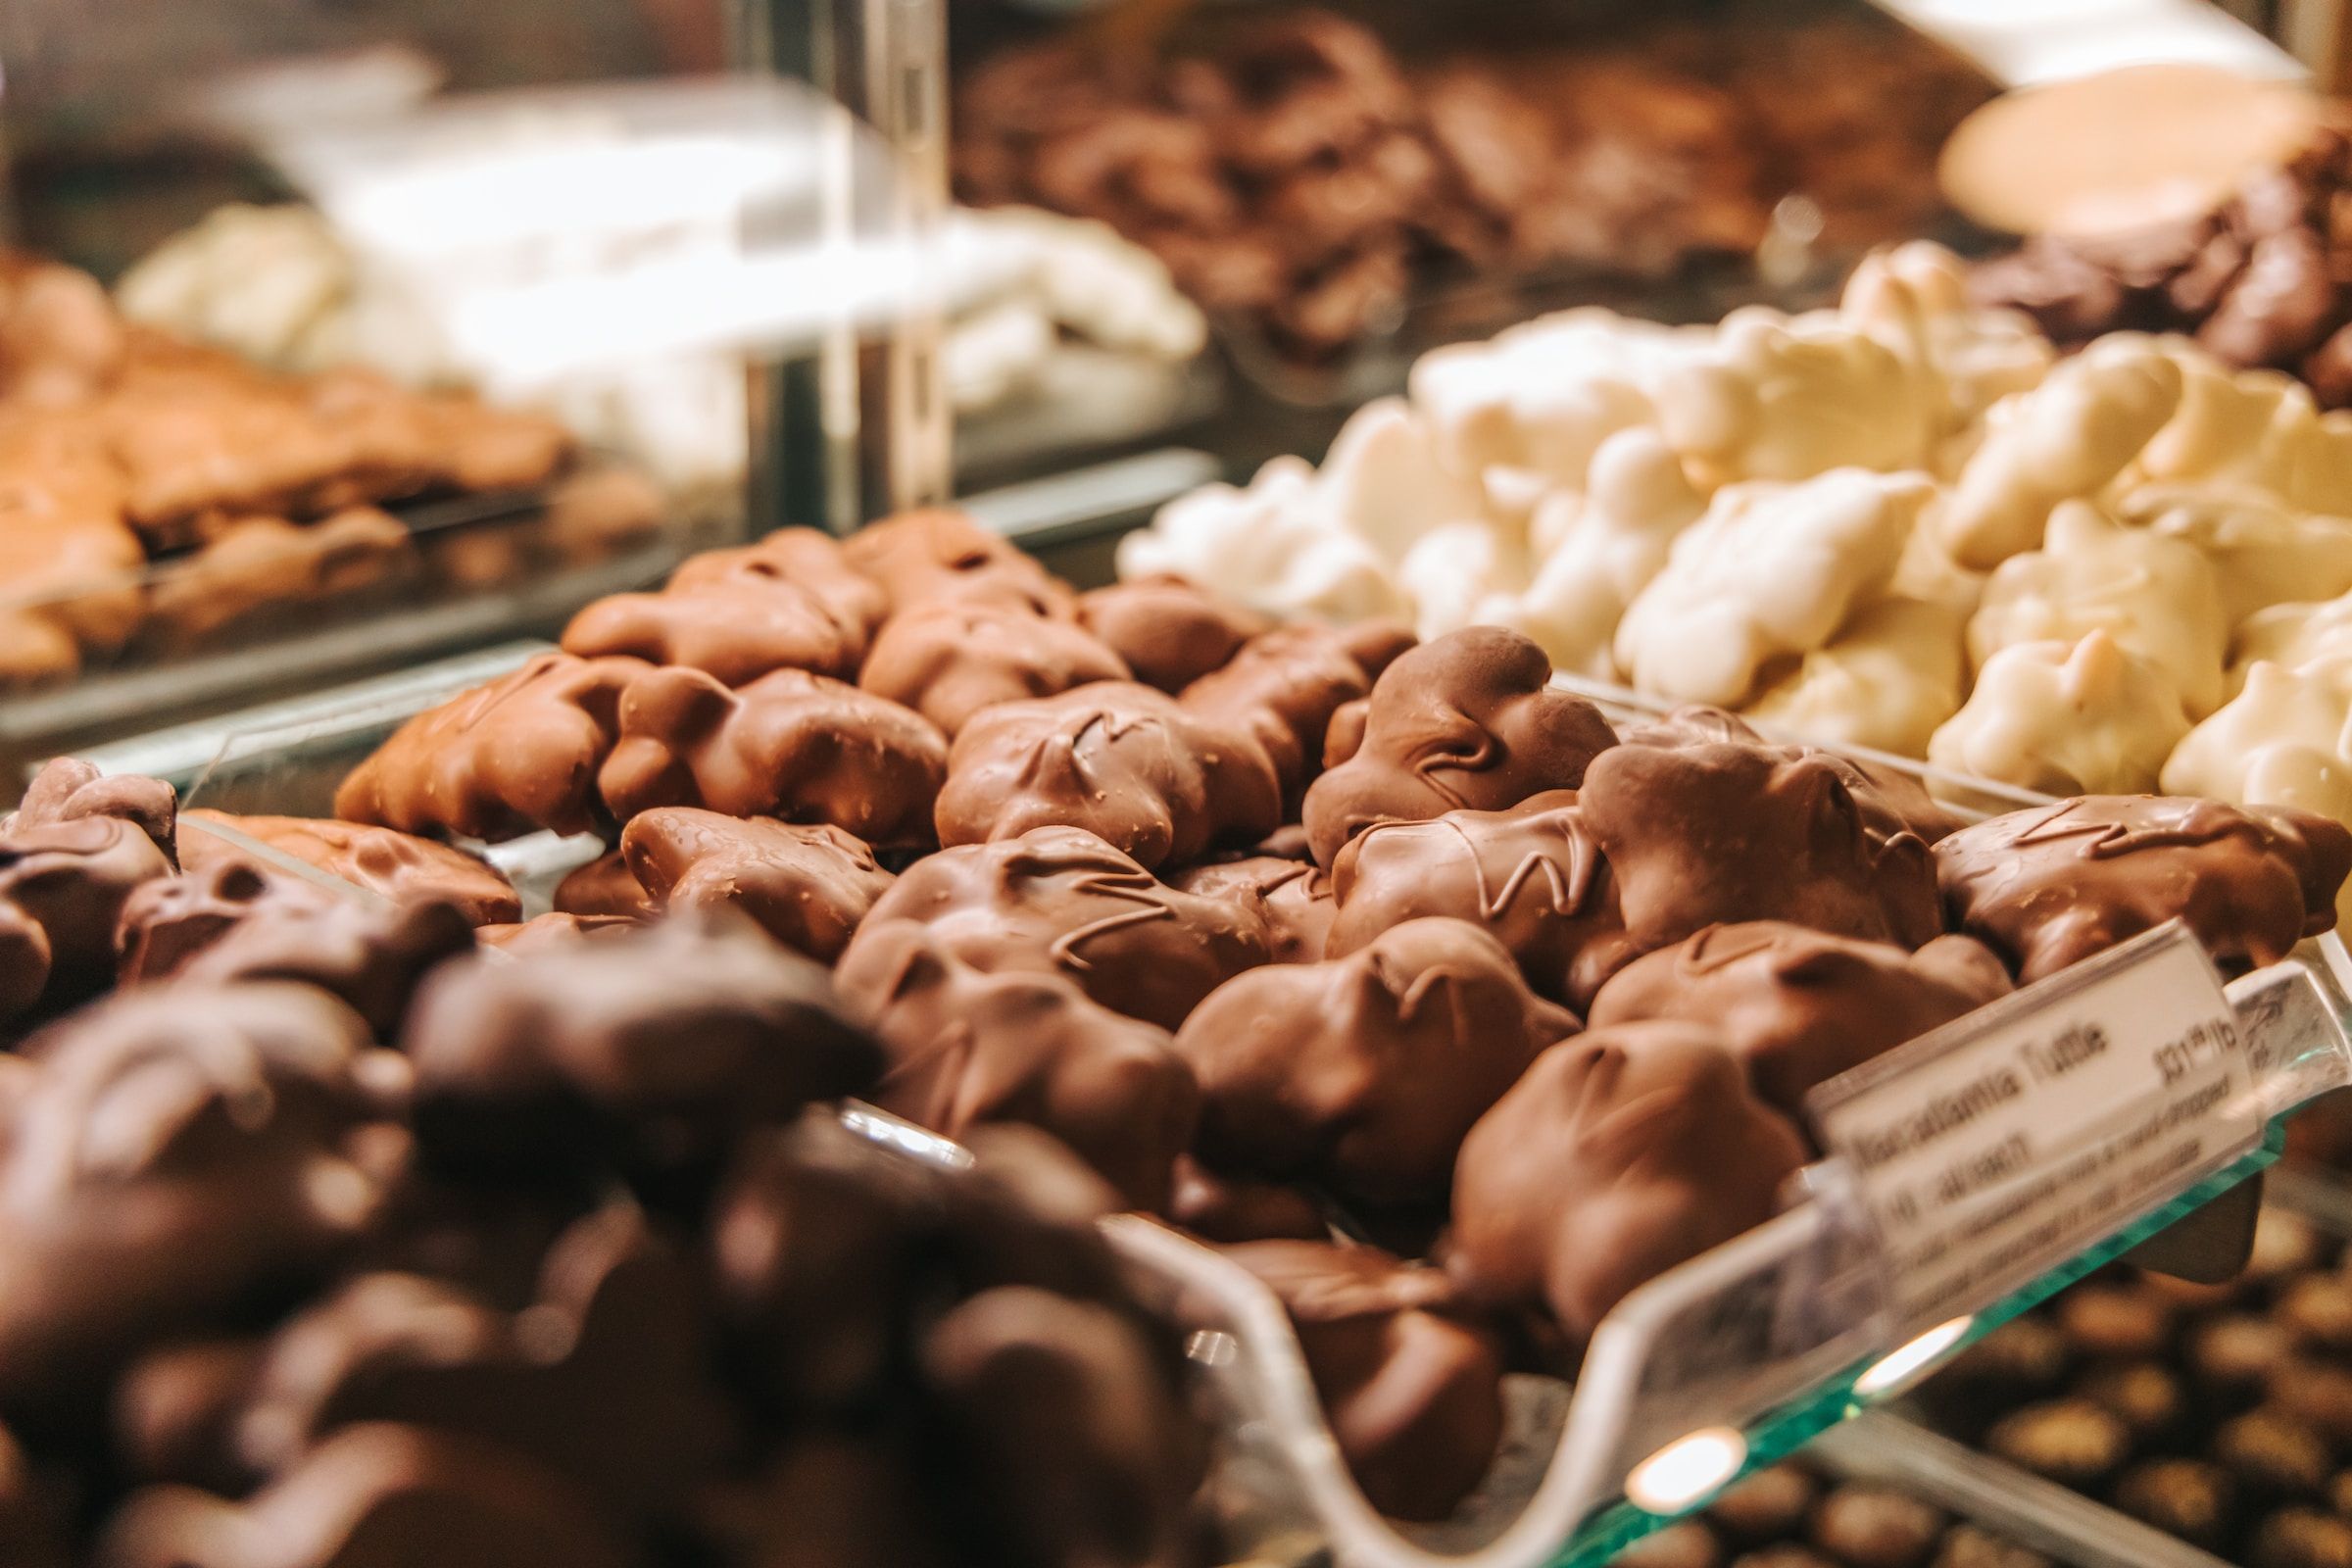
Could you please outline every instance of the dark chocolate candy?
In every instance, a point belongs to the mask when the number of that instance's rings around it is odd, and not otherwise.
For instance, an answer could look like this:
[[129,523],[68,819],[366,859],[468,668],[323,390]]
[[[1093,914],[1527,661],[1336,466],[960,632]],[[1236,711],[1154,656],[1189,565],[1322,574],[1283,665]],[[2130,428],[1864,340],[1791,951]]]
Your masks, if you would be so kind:
[[676,918],[603,941],[536,952],[527,962],[498,962],[488,956],[449,964],[419,994],[404,1039],[416,1075],[416,1124],[425,1149],[438,1158],[528,1177],[562,1174],[603,1154],[641,1174],[699,1170],[719,1158],[746,1131],[787,1120],[809,1102],[856,1092],[869,1083],[880,1062],[875,1046],[838,1011],[823,970],[734,919]]
[[784,945],[826,963],[838,959],[861,920],[894,881],[865,843],[830,823],[789,824],[765,818],[738,818],[691,808],[664,808],[635,815],[622,833],[621,850],[633,881],[655,907],[672,911],[723,907],[737,909]]
[[1085,828],[1149,867],[1188,864],[1214,845],[1247,845],[1272,831],[1281,821],[1279,783],[1262,746],[1245,729],[1199,713],[1152,688],[1123,681],[1091,683],[1054,698],[997,705],[974,717],[956,737],[935,812],[939,841],[949,847],[1011,838],[1049,824]]
[[452,1433],[387,1423],[346,1427],[273,1483],[242,1502],[186,1488],[161,1487],[134,1493],[109,1523],[91,1557],[92,1568],[368,1568],[398,1563],[430,1562],[441,1568],[514,1568],[526,1563],[562,1564],[565,1568],[631,1568],[637,1556],[607,1524],[595,1500],[552,1473],[497,1446]]
[[314,1278],[349,1249],[375,1216],[408,1150],[396,1113],[408,1072],[399,1058],[373,1050],[364,1020],[319,990],[296,985],[179,985],[130,990],[53,1026],[27,1046],[41,1065],[19,1102],[0,1159],[0,1410],[52,1397],[88,1397],[95,1379],[146,1345],[203,1329],[218,1315]]
[[918,603],[892,616],[878,634],[857,681],[863,689],[914,710],[952,738],[980,710],[995,704],[1054,696],[1092,681],[1129,681],[1130,669],[1118,656],[1083,626],[993,601],[955,598]]
[[1268,933],[1253,910],[1215,897],[1191,894],[1159,882],[1134,860],[1084,828],[1040,827],[1014,838],[940,852],[913,862],[867,914],[870,923],[903,918],[924,921],[944,948],[979,969],[1046,969],[1070,977],[1101,1004],[1174,1030],[1205,996],[1234,975],[1268,960]]
[[748,547],[704,553],[681,565],[662,592],[614,595],[590,603],[574,616],[562,635],[564,650],[585,657],[623,655],[705,670],[728,685],[741,685],[778,668],[798,668],[844,679],[854,677],[885,610],[879,587],[848,565],[836,541],[812,529],[787,528]]
[[615,848],[566,874],[558,884],[552,899],[553,912],[592,918],[616,917],[634,920],[650,919],[660,909],[627,864],[621,851]]
[[981,1560],[1046,1564],[1133,1564],[1140,1568],[1180,1568],[1192,1555],[1186,1510],[1203,1469],[1204,1449],[1150,1339],[1132,1317],[1111,1307],[1033,1287],[1010,1285],[981,1291],[947,1313],[923,1335],[918,1352],[922,1374],[952,1439],[960,1444],[960,1461],[934,1479],[974,1530],[968,1549]]
[[1854,939],[1920,948],[1941,930],[1934,861],[1926,842],[1904,826],[1874,783],[1843,759],[1810,749],[1730,740],[1670,746],[1635,743],[1612,748],[1596,758],[1579,798],[1583,822],[1610,866],[1626,930],[1642,952],[1676,945],[1714,923],[1777,919]]
[[500,1311],[459,1287],[416,1275],[380,1273],[357,1276],[278,1328],[259,1364],[235,1433],[242,1458],[260,1474],[281,1474],[341,1427],[389,1420],[469,1435],[572,1478],[608,1505],[633,1513],[673,1506],[714,1466],[728,1435],[728,1416],[709,1374],[705,1319],[691,1260],[654,1233],[635,1206],[618,1202],[578,1220],[560,1236],[546,1257],[536,1299],[519,1314]]
[[1318,1241],[1263,1241],[1223,1250],[1274,1291],[1291,1316],[1334,1435],[1365,1495],[1387,1515],[1427,1521],[1446,1517],[1484,1477],[1497,1450],[1503,1433],[1502,1344],[1493,1329],[1455,1303],[1453,1286],[1442,1271],[1398,1259],[1374,1248]]
[[1205,1099],[1198,1152],[1214,1170],[1315,1183],[1346,1199],[1377,1206],[1426,1205],[1443,1201],[1462,1138],[1542,1052],[1579,1028],[1573,1014],[1533,995],[1499,943],[1467,922],[1430,917],[1398,925],[1353,955],[1315,964],[1267,966],[1231,980],[1200,1004],[1177,1034],[1176,1051],[1194,1067]]
[[1615,743],[1615,736],[1596,709],[1580,698],[1549,688],[1550,661],[1532,640],[1500,628],[1472,626],[1412,649],[1392,662],[1373,687],[1359,747],[1308,788],[1302,814],[1318,863],[1330,867],[1344,843],[1377,821],[1430,819],[1455,809],[1500,810],[1545,791],[1579,787],[1592,759]]
[[552,652],[534,658],[514,671],[409,720],[343,781],[334,801],[338,817],[412,832],[500,840],[546,828],[563,833],[590,832],[603,821],[596,775],[615,744],[623,690],[654,667],[631,658],[585,659]]
[[124,978],[217,981],[292,981],[318,987],[354,1007],[381,1039],[396,1036],[416,989],[432,967],[474,947],[474,929],[455,906],[437,901],[387,905],[337,895],[288,877],[263,874],[242,861],[147,885],[124,909]]
[[2025,981],[2039,979],[2178,916],[2224,964],[2265,964],[2281,958],[2300,939],[2333,926],[2335,894],[2352,864],[2352,830],[2314,814],[2287,808],[2240,808],[2210,800],[2094,795],[1995,817],[1945,839],[1935,851],[1944,898],[1954,925],[1999,952]]
[[1638,952],[1622,926],[1609,868],[1583,823],[1575,791],[1543,793],[1499,811],[1455,810],[1427,821],[1385,822],[1366,829],[1343,847],[1332,868],[1332,887],[1340,906],[1328,946],[1334,956],[1355,951],[1399,921],[1425,915],[1448,915],[1481,925],[1504,945],[1538,992],[1581,1009],[1589,1005],[1603,982]]
[[1649,953],[1604,984],[1590,1010],[1593,1027],[1655,1017],[1712,1024],[1742,1061],[1765,1102],[1794,1117],[1815,1086],[2007,993],[2012,987],[2001,961],[1979,943],[1964,937],[1940,937],[1912,954],[1887,943],[1855,941],[1777,920],[1708,926],[1677,947]]
[[1571,1339],[1581,1344],[1617,1300],[1646,1280],[1771,1218],[1778,1187],[1804,1163],[1808,1152],[1796,1127],[1755,1096],[1732,1051],[1711,1031],[1678,1022],[1645,1022],[1593,1031],[1547,1051],[1468,1134],[1456,1167],[1447,1267],[1474,1298],[1499,1306],[1545,1303]]
[[795,822],[829,822],[874,845],[928,843],[932,808],[948,761],[946,743],[935,727],[916,713],[846,683],[796,669],[776,670],[733,692],[700,671],[674,667],[652,671],[631,685],[618,708],[616,742],[598,773],[598,786],[613,817],[624,821],[641,811],[668,806],[701,807],[734,816],[768,816]]
[[456,906],[474,926],[519,920],[521,905],[510,881],[494,867],[461,850],[390,829],[327,819],[280,816],[237,815],[196,808],[183,814],[180,847],[182,863],[188,871],[203,871],[228,860],[245,858],[244,852],[224,839],[203,831],[203,824],[221,824],[330,875],[399,902],[435,900]]
[[138,823],[109,814],[31,822],[0,836],[0,1023],[15,1023],[31,1015],[52,1013],[94,997],[114,983],[117,972],[115,933],[123,908],[141,886],[171,875],[171,861]]
[[889,1065],[868,1099],[909,1120],[958,1140],[977,1123],[1018,1121],[1051,1131],[1104,1176],[1133,1207],[1158,1211],[1168,1203],[1175,1156],[1189,1145],[1199,1116],[1200,1090],[1164,1029],[1102,1007],[1058,973],[1019,970],[982,971],[958,957],[915,920],[877,924],[836,975],[836,983],[882,1045]]

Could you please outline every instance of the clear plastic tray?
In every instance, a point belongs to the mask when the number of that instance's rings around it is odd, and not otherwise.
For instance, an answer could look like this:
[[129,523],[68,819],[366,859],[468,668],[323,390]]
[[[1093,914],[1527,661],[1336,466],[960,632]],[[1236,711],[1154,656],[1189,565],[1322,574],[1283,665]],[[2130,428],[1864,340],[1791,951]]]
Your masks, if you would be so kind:
[[[1113,1218],[1108,1234],[1191,1334],[1191,1355],[1226,1410],[1219,1499],[1227,1517],[1247,1522],[1259,1557],[1275,1562],[1322,1551],[1356,1568],[1586,1568],[1706,1498],[1726,1483],[1891,1397],[1976,1338],[2172,1225],[2272,1163],[2283,1143],[2283,1119],[2321,1094],[2352,1084],[2352,963],[2332,934],[2226,989],[2252,1064],[2245,1107],[2263,1129],[2251,1148],[2226,1147],[2175,1170],[2162,1187],[2080,1250],[2023,1278],[1991,1274],[1936,1323],[1910,1321],[1889,1303],[1887,1247],[1869,1219],[1854,1171],[1837,1157],[1806,1167],[1779,1217],[1652,1280],[1627,1297],[1597,1327],[1574,1390],[1539,1403],[1546,1419],[1521,1434],[1480,1494],[1448,1525],[1406,1532],[1378,1516],[1352,1482],[1319,1405],[1299,1346],[1278,1301],[1256,1279],[1218,1253],[1146,1218]],[[318,813],[344,771],[405,717],[527,658],[537,645],[519,644],[318,700],[88,754],[112,770],[144,770],[173,779],[189,802],[242,811]],[[542,834],[497,847],[531,898],[594,846]],[[2098,959],[1995,1003],[2005,1017],[2034,1016],[2097,979]],[[954,1146],[874,1112],[858,1112],[858,1125],[900,1146],[955,1159]],[[1980,809],[2026,803],[1995,797]]]

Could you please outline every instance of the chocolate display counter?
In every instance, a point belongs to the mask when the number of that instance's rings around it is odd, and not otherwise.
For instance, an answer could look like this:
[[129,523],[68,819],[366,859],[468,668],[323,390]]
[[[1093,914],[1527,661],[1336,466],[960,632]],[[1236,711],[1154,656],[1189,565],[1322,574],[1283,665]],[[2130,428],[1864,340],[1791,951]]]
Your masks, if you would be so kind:
[[[2325,817],[2159,798],[1938,806],[1925,771],[1763,741],[1726,713],[1595,704],[1552,684],[1547,661],[1513,633],[1276,627],[1173,582],[1076,593],[953,514],[894,518],[843,544],[793,533],[692,563],[665,590],[591,606],[564,641],[255,731],[179,739],[193,816],[455,922],[449,973],[363,994],[430,1082],[415,1135],[467,1186],[561,1167],[593,1147],[655,1215],[710,1216],[697,1171],[752,1124],[847,1091],[851,1131],[948,1181],[1016,1123],[1045,1128],[1091,1167],[1102,1235],[1212,1415],[1205,1525],[1223,1560],[1596,1564],[1734,1479],[1880,1401],[2085,1272],[2173,1230],[2274,1159],[2287,1115],[2352,1075],[2333,905],[2352,840]],[[606,1051],[675,1051],[684,992],[753,984],[755,949],[831,966],[842,1018],[879,1054],[819,1082],[768,1087],[716,1017],[700,1088],[608,1077]],[[1192,1444],[1160,1394],[1140,1395],[1122,1474],[1173,1531]],[[230,953],[305,948],[257,889],[211,933]],[[793,1236],[740,1220],[721,1259],[795,1258]],[[811,1358],[777,1375],[824,1380],[850,1347],[794,1336]],[[1176,1537],[1153,1534],[1119,1561],[1192,1561]],[[843,1434],[794,1403],[758,1431]],[[35,792],[103,809],[101,786],[68,777]],[[651,1504],[664,1529],[709,1530],[672,1493]],[[868,1447],[860,1485],[908,1484]],[[547,1460],[542,1436],[498,1430],[494,1442]],[[1006,1390],[1054,1385],[1042,1362]],[[59,905],[19,904],[46,931]]]

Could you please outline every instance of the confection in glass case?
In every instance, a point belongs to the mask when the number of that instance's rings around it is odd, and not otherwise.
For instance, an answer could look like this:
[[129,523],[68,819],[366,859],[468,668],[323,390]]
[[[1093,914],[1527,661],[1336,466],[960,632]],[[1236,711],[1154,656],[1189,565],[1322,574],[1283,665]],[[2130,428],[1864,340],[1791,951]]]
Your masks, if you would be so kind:
[[2316,1170],[2265,1177],[2352,1084],[2343,606],[2352,559],[2352,420],[2329,377],[2352,308],[2333,243],[2346,133],[2299,87],[2135,76],[2243,133],[2093,190],[2070,159],[1985,186],[1969,171],[2100,103],[1995,92],[2034,73],[1965,27],[1965,53],[1857,5],[998,4],[181,5],[133,29],[37,0],[0,15],[16,241],[0,288],[0,563],[24,569],[0,625],[0,748],[20,803],[0,823],[0,1562],[107,1568],[1136,1568],[2209,1567],[2208,1549],[2299,1568],[2345,1541],[2348,1191]]
[[[947,432],[930,407],[937,278],[1014,262],[945,263],[974,247],[944,228],[943,17],[937,4],[750,6],[155,6],[138,21],[43,0],[0,18],[8,89],[11,368],[4,400],[11,506],[0,741],[18,759],[554,625],[589,597],[657,580],[689,549],[740,537],[755,510],[825,520],[942,487]],[[877,450],[885,422],[904,450]]]

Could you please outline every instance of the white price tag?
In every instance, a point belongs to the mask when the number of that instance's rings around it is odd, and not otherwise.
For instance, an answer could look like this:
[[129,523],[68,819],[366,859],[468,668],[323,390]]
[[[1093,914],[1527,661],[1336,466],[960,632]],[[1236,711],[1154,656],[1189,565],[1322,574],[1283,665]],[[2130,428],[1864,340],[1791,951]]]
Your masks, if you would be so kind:
[[2176,921],[1957,1021],[1816,1090],[1807,1104],[1824,1151],[1848,1161],[1889,1250],[1891,1304],[1907,1326],[1936,1324],[1996,1299],[2254,1147],[2264,1128],[2244,1040],[2215,968],[2200,944]]

